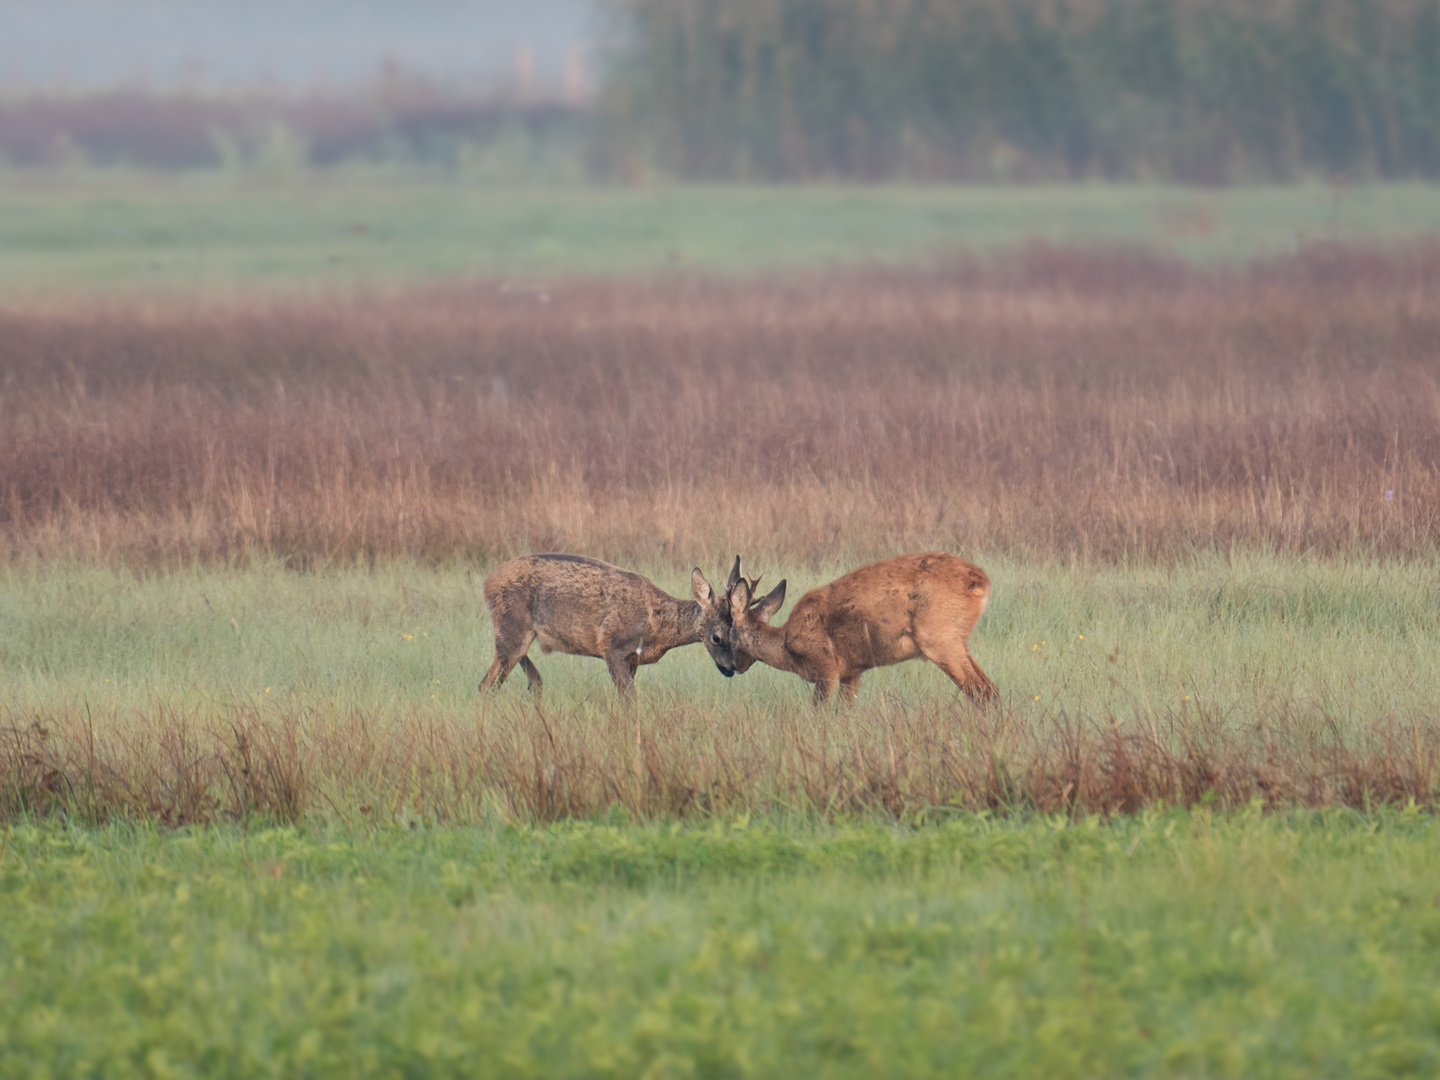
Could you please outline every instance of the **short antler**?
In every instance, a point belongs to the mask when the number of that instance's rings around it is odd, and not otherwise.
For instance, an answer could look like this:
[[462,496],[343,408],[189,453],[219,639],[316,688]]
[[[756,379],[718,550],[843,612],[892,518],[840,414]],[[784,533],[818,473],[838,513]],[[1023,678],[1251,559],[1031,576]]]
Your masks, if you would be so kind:
[[737,566],[736,568],[739,573],[739,577],[744,579],[747,583],[751,599],[752,606],[759,599],[758,586],[763,574],[758,575],[753,578],[749,578],[740,568],[737,556]]

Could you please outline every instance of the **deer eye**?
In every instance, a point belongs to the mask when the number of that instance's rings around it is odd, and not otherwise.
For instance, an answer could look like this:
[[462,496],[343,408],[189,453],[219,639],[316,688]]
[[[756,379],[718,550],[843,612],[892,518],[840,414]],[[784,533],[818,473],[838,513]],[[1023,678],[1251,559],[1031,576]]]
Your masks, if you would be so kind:
[[721,635],[717,632],[712,635],[712,643],[717,644],[721,643]]

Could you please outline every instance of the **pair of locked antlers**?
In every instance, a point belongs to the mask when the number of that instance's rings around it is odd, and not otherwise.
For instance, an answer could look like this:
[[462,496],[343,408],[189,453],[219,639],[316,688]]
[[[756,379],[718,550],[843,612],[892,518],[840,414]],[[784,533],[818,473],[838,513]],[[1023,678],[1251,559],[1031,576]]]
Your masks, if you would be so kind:
[[745,575],[742,570],[740,557],[737,555],[734,565],[727,580],[726,595],[727,601],[735,586],[742,580],[746,581],[750,595],[750,602],[748,606],[753,607],[760,598],[758,594],[758,585],[764,574],[758,575],[752,579]]

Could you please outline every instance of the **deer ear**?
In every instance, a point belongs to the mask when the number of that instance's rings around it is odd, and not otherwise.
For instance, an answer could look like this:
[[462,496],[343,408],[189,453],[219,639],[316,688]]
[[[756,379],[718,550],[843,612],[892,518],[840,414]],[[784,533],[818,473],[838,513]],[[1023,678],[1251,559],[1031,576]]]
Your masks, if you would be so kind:
[[748,584],[745,580],[741,579],[735,583],[728,593],[732,619],[737,620],[743,617],[751,601],[751,595]]
[[726,593],[730,592],[741,578],[741,574],[740,570],[741,562],[740,557],[737,555],[733,566],[727,579],[726,586]]
[[786,581],[782,580],[773,590],[760,601],[756,609],[757,616],[763,621],[767,622],[777,613],[784,603],[786,590]]
[[714,592],[699,568],[693,568],[691,577],[692,593],[696,600],[706,607],[710,607],[714,598]]

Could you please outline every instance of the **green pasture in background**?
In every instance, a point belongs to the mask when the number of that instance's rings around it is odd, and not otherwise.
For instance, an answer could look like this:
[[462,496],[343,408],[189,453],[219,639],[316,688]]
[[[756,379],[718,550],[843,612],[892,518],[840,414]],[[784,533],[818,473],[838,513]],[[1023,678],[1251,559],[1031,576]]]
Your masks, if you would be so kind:
[[41,292],[114,290],[210,293],[271,284],[319,290],[358,283],[393,284],[467,276],[628,274],[688,269],[731,273],[929,259],[964,248],[981,252],[1030,241],[1140,245],[1200,261],[1234,261],[1289,252],[1309,242],[1406,240],[1440,230],[1440,189],[1418,184],[1197,189],[1153,186],[950,187],[818,186],[491,187],[455,180],[359,172],[307,173],[288,179],[248,179],[226,174],[156,175],[85,171],[47,175],[0,173],[0,300]]
[[962,817],[919,825],[719,821],[700,827],[578,823],[531,831],[492,826],[427,830],[74,828],[19,825],[0,842],[0,1074],[7,1076],[427,1076],[940,1076],[1375,1077],[1435,1075],[1440,1057],[1440,823],[1421,813],[1213,814],[1161,811],[1115,821]]
[[[1253,725],[1282,710],[1346,729],[1381,716],[1425,717],[1440,697],[1440,576],[1433,562],[1306,558],[1258,554],[1210,555],[1173,567],[1091,567],[1030,564],[976,555],[993,580],[993,600],[970,640],[971,650],[1011,706],[1036,719],[1060,709],[1123,718],[1205,708],[1238,726]],[[137,576],[92,565],[11,566],[0,574],[0,723],[31,710],[88,709],[97,717],[167,707],[223,708],[237,701],[302,711],[317,704],[379,717],[433,709],[463,716],[478,705],[477,684],[492,656],[492,633],[480,589],[486,567],[430,567],[398,561],[367,569],[339,567],[301,575],[272,562],[245,569],[200,568]],[[636,675],[641,694],[660,708],[674,700],[704,708],[760,707],[809,712],[809,685],[757,663],[746,675],[722,679],[701,645],[679,649]],[[530,650],[546,681],[547,703],[564,710],[613,707],[614,689],[600,660],[539,652]],[[918,661],[867,673],[861,688],[861,706],[884,697],[900,706],[959,696],[935,665]],[[789,577],[788,601],[779,622],[805,590],[838,576],[847,567],[791,568],[756,562],[769,581]],[[638,567],[675,595],[688,596],[687,567]],[[499,694],[526,702],[524,674],[516,670]]]

